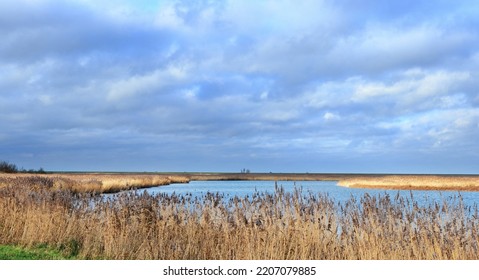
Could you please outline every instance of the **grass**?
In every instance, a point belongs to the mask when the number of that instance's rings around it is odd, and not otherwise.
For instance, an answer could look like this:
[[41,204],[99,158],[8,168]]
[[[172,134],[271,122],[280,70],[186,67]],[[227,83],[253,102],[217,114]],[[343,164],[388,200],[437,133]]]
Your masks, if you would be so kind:
[[257,193],[247,198],[226,198],[216,194],[207,194],[200,199],[187,195],[150,195],[144,192],[124,193],[118,194],[115,200],[106,200],[97,194],[76,192],[69,189],[59,189],[47,184],[42,186],[36,185],[6,186],[0,189],[0,244],[13,244],[22,248],[36,248],[43,244],[58,251],[63,255],[83,259],[166,259],[171,260],[194,259],[216,260],[273,259],[315,260],[370,259],[479,259],[479,212],[477,208],[464,207],[460,196],[453,200],[420,207],[412,195],[408,197],[383,195],[378,197],[366,195],[340,204],[326,195],[315,195],[298,190],[289,194],[279,187],[274,194]]
[[189,182],[189,178],[182,176],[173,176],[149,174],[97,174],[93,173],[89,174],[8,174],[4,173],[0,175],[0,188],[8,186],[14,186],[19,187],[24,186],[28,186],[40,189],[70,190],[74,192],[89,193],[112,193],[127,190],[143,188],[154,186],[167,185],[173,183],[182,183]]
[[403,190],[435,190],[446,191],[450,190],[467,191],[479,191],[479,176],[456,176],[410,175],[390,175],[386,176],[357,176],[339,180],[338,185],[347,187],[358,188],[392,189]]
[[35,186],[39,188],[49,188],[74,191],[80,193],[113,193],[127,190],[145,188],[153,186],[167,185],[173,183],[185,183],[196,180],[259,180],[282,181],[332,180],[339,181],[339,185],[347,187],[358,188],[402,189],[433,190],[479,191],[479,176],[449,176],[415,175],[379,175],[337,174],[304,174],[286,173],[282,174],[266,173],[66,173],[34,174],[18,173],[14,174],[0,173],[0,188],[8,186]]
[[35,248],[23,248],[18,246],[8,245],[0,245],[0,260],[59,260],[68,259],[59,252],[60,251],[50,249],[45,246],[38,246]]

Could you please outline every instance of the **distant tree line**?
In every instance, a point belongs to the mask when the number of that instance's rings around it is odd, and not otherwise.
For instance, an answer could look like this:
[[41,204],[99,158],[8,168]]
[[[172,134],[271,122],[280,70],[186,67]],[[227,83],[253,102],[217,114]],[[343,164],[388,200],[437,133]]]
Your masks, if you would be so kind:
[[250,173],[250,170],[245,168],[243,168],[242,170],[241,168],[241,173]]
[[0,173],[37,173],[42,174],[46,173],[43,168],[41,168],[37,170],[31,169],[27,170],[23,168],[19,168],[14,164],[10,163],[6,161],[0,161]]

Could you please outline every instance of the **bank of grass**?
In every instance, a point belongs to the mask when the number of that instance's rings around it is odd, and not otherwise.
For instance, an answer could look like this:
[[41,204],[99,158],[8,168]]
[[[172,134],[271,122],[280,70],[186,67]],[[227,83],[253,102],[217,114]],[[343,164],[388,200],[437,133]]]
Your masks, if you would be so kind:
[[0,245],[0,260],[58,260],[73,259],[73,256],[66,256],[61,253],[57,250],[52,249],[45,246],[37,246],[33,248],[24,248],[19,246],[7,245]]
[[411,190],[417,190],[456,191],[479,191],[479,176],[465,176],[415,175],[402,175],[364,176],[359,175],[346,178],[339,179],[338,185],[346,187],[357,188],[382,189]]
[[147,174],[103,174],[93,173],[77,174],[71,173],[49,174],[14,174],[0,173],[0,188],[10,186],[14,186],[18,187],[27,186],[42,189],[68,190],[79,193],[112,193],[126,190],[146,188],[148,187],[166,185],[173,183],[184,183],[189,182],[189,178],[182,176],[167,175]]
[[339,204],[328,196],[303,193],[299,190],[286,194],[283,189],[277,188],[274,194],[255,194],[247,198],[226,198],[216,194],[207,194],[200,199],[190,196],[151,195],[142,192],[122,193],[115,198],[106,200],[98,195],[45,186],[7,186],[0,189],[0,244],[14,244],[23,248],[34,248],[42,244],[59,250],[61,254],[82,259],[166,259],[171,260],[194,259],[218,260],[271,259],[317,260],[356,259],[479,259],[479,237],[478,208],[463,207],[460,196],[455,200],[421,206],[411,197],[385,195],[377,197],[368,195]]
[[61,190],[69,190],[79,193],[113,193],[126,190],[146,188],[154,186],[167,185],[173,183],[185,183],[198,180],[253,180],[286,181],[338,181],[338,185],[346,187],[357,188],[415,190],[434,190],[479,191],[479,176],[423,175],[391,175],[337,174],[263,173],[52,173],[46,174],[8,173],[0,173],[0,188],[8,186],[34,186],[51,188]]

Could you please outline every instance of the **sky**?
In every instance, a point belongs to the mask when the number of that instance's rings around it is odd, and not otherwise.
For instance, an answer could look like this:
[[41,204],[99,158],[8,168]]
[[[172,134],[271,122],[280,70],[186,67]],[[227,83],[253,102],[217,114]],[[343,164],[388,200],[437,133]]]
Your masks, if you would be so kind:
[[261,1],[209,0],[174,1],[124,0],[103,1],[91,0],[0,0],[0,158],[24,168],[64,171],[165,171],[238,172],[244,168],[257,172],[383,173],[437,173],[470,174],[479,172],[479,2],[474,0],[390,0],[265,0]]

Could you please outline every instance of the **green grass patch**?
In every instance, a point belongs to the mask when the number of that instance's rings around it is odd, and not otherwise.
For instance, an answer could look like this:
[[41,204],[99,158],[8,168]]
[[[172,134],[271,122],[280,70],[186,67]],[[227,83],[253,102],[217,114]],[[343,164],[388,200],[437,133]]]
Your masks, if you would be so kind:
[[34,248],[23,248],[19,246],[9,245],[0,245],[0,260],[59,260],[70,259],[65,257],[61,253],[57,251],[41,245]]

